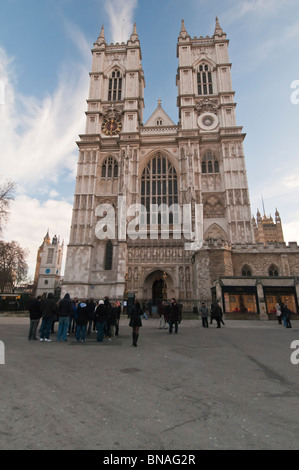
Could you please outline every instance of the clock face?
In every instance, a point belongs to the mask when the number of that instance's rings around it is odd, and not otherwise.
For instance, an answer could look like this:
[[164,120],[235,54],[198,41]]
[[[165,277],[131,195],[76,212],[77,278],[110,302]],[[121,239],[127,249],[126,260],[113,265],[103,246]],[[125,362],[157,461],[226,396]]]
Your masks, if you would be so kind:
[[105,119],[102,125],[102,132],[106,135],[112,136],[114,135],[118,135],[120,132],[122,128],[122,125],[120,121],[112,119]]
[[219,123],[218,117],[213,113],[206,112],[206,113],[201,114],[198,119],[198,124],[200,128],[204,131],[210,131],[216,129]]
[[209,116],[205,117],[202,121],[202,122],[204,125],[209,127],[210,125],[211,127],[214,122],[214,118],[213,120],[212,116]]

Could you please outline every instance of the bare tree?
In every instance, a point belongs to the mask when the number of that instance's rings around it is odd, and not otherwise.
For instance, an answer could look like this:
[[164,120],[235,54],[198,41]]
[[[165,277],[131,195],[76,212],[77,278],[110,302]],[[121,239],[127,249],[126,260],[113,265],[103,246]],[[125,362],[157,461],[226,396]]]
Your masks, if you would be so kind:
[[3,229],[8,220],[9,214],[9,209],[10,203],[14,198],[14,192],[16,188],[16,184],[12,181],[8,180],[4,180],[0,176],[0,235],[3,231]]
[[28,271],[28,266],[26,262],[27,253],[18,243],[14,241],[10,242],[0,241],[0,292],[9,291],[13,291],[14,287],[26,279]]

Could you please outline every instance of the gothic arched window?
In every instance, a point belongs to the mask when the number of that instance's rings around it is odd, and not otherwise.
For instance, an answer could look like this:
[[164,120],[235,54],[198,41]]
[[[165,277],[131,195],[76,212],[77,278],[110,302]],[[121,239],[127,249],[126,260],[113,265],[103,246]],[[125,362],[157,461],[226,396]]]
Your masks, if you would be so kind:
[[[143,170],[141,181],[141,204],[146,208],[147,214],[147,224],[151,223],[150,216],[152,212],[152,220],[153,224],[161,224],[161,212],[155,211],[152,206],[155,205],[158,207],[165,203],[169,209],[174,204],[178,204],[178,187],[177,174],[175,169],[171,162],[165,157],[159,154],[151,159]],[[173,224],[173,213],[169,211],[169,223]],[[167,223],[163,218],[163,222]]]
[[112,73],[109,79],[108,97],[108,101],[120,101],[122,98],[122,77],[120,71],[116,68]]
[[269,276],[272,277],[277,277],[279,274],[278,269],[275,265],[271,265],[269,268]]
[[105,270],[112,270],[113,251],[113,245],[111,241],[109,239],[106,245],[105,256]]
[[203,157],[202,164],[202,173],[219,173],[219,164],[217,159],[216,161],[215,153],[214,155],[211,151],[207,151],[204,155]]
[[197,75],[198,95],[209,95],[213,94],[213,89],[212,74],[211,67],[204,63],[199,66]]
[[101,177],[104,178],[117,178],[118,176],[118,164],[115,158],[111,157],[108,157],[103,163],[101,173]]
[[253,276],[252,275],[252,273],[250,267],[248,265],[244,265],[242,268],[241,272],[242,276],[247,277]]

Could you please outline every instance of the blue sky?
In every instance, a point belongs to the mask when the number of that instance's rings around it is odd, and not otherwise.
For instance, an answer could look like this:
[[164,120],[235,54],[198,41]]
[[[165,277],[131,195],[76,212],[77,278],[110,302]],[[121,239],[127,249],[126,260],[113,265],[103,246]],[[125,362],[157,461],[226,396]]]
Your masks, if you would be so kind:
[[4,87],[4,100],[0,98],[0,142],[1,176],[15,180],[18,186],[15,200],[11,207],[10,222],[4,234],[6,240],[16,240],[29,251],[28,261],[31,275],[34,271],[37,250],[48,228],[51,236],[57,234],[68,243],[78,153],[76,143],[79,134],[84,132],[91,60],[90,51],[104,24],[106,42],[128,41],[135,21],[142,49],[142,63],[146,81],[144,123],[156,108],[158,99],[162,99],[162,106],[175,123],[179,120],[176,102],[177,91],[175,80],[177,69],[176,45],[182,18],[191,37],[213,35],[216,15],[230,42],[229,52],[232,69],[232,79],[237,105],[237,123],[247,135],[244,146],[251,201],[252,214],[262,207],[261,199],[263,194],[266,214],[274,216],[276,206],[281,214],[286,241],[299,241],[299,161],[298,157],[299,111],[299,92],[291,88],[291,83],[299,79],[299,4],[297,0],[133,0],[1,0],[0,23],[0,82]]

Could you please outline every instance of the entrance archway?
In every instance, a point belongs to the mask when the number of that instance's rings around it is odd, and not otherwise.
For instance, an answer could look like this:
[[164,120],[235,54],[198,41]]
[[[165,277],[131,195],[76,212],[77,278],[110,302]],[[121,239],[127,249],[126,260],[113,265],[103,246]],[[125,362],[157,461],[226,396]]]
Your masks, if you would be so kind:
[[174,288],[174,283],[173,274],[169,270],[165,271],[159,268],[144,274],[144,280],[142,281],[143,289],[142,297],[146,303],[150,303],[157,306],[161,303],[164,298],[166,300],[176,296],[176,291]]
[[163,278],[158,278],[153,282],[152,289],[152,304],[155,306],[160,305],[163,300],[167,299],[167,285]]

